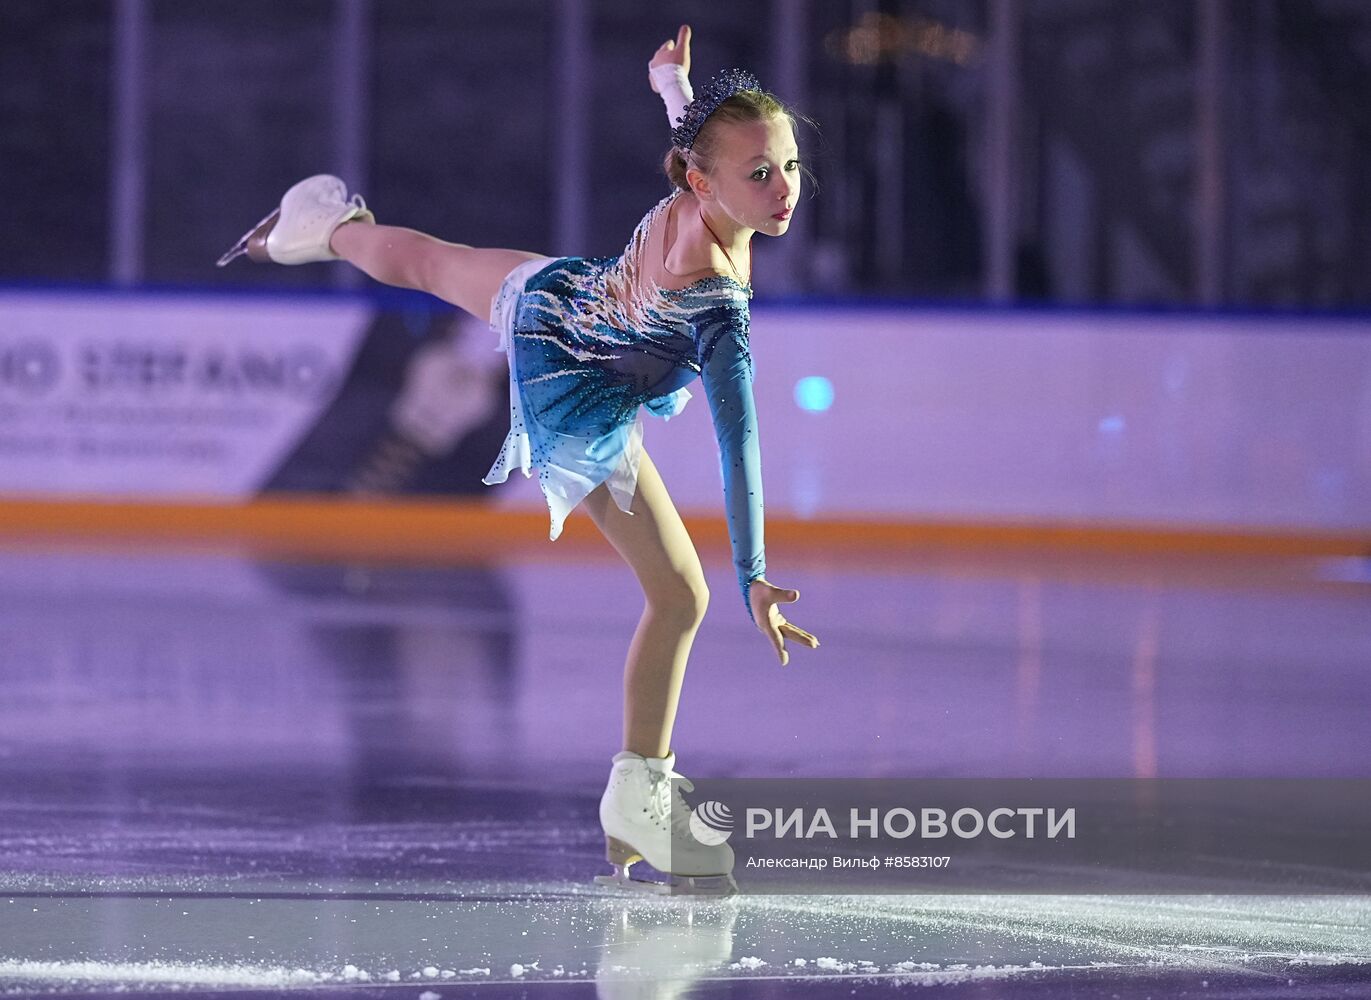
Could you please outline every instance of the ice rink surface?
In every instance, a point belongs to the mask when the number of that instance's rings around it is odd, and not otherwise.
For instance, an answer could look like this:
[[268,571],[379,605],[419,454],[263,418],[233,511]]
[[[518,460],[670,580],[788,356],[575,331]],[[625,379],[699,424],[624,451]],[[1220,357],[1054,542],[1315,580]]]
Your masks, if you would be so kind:
[[[0,549],[0,995],[102,995],[196,991],[197,995],[498,996],[701,997],[862,996],[893,992],[962,997],[1371,997],[1371,898],[1360,896],[738,896],[725,900],[623,897],[590,884],[606,867],[595,806],[619,739],[622,658],[639,608],[631,576],[611,558],[561,554],[464,566],[285,560],[237,553],[7,540]],[[683,774],[725,777],[1370,777],[1371,581],[1365,562],[938,550],[874,560],[812,554],[773,568],[771,579],[804,593],[790,616],[824,640],[782,669],[746,619],[725,564],[709,561],[714,600],[692,657],[674,742]]]

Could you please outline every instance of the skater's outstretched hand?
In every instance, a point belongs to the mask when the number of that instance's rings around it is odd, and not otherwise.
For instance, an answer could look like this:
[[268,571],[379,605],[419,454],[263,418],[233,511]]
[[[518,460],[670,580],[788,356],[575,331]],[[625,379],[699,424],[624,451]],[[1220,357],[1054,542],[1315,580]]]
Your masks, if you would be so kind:
[[[676,39],[664,42],[656,51],[649,63],[649,70],[659,65],[675,63],[680,65],[688,77],[691,65],[690,52],[691,29],[689,25],[681,25]],[[660,92],[650,76],[650,84],[654,92]]]
[[789,658],[785,643],[787,638],[804,644],[810,648],[818,648],[819,644],[817,637],[787,621],[777,605],[798,602],[800,592],[776,587],[761,578],[756,578],[749,587],[748,598],[755,621],[760,629],[770,640],[783,666],[787,664]]

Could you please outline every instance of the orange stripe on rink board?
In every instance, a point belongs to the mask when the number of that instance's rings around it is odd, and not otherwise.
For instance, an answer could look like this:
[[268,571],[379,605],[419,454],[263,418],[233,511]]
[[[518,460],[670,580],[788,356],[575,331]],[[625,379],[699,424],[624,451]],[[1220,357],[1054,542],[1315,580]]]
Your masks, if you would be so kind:
[[[432,560],[527,553],[542,558],[593,548],[612,555],[588,518],[577,512],[568,522],[561,540],[548,545],[545,513],[502,510],[474,501],[428,500],[383,501],[296,496],[255,500],[242,504],[0,500],[0,538],[10,540],[67,538],[179,543],[282,553],[356,555]],[[1222,530],[1154,524],[1101,524],[1057,522],[982,523],[974,522],[904,522],[838,518],[805,520],[772,516],[766,522],[767,544],[791,551],[835,552],[876,559],[931,547],[982,548],[1031,548],[1263,556],[1371,556],[1371,532],[1338,534],[1271,529]],[[727,525],[721,517],[685,517],[692,536],[702,547],[727,547]]]

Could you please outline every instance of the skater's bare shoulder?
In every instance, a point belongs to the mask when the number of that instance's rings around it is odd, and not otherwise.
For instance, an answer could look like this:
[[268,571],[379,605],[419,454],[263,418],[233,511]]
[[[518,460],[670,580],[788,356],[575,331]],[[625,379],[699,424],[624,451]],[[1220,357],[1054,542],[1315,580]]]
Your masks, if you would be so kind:
[[659,286],[667,289],[681,288],[712,274],[731,275],[731,269],[728,259],[701,222],[698,201],[693,192],[683,191],[676,196],[654,222],[655,233],[650,234],[649,244],[658,251],[649,255],[649,274]]

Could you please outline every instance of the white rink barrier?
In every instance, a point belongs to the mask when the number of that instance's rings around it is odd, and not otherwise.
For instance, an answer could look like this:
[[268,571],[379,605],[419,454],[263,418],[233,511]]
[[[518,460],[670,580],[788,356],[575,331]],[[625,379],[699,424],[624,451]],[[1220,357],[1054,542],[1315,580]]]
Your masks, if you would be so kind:
[[[1341,531],[1371,529],[1371,324],[1356,319],[776,306],[754,305],[752,337],[768,512],[795,517],[893,520],[1058,521]],[[494,336],[475,321],[451,324],[461,335],[421,338],[388,356],[359,353],[365,339],[380,334],[375,305],[359,298],[151,294],[0,292],[0,496],[243,500],[267,489],[327,412],[340,443],[363,430],[357,409],[337,406],[343,389],[366,395],[388,435],[385,447],[436,464],[458,449],[478,417],[493,427],[502,417]],[[647,446],[682,510],[718,514],[721,488],[708,408],[697,387],[694,400],[669,424],[647,417]],[[488,493],[502,507],[542,509],[536,485],[518,477]],[[478,479],[495,456],[476,448],[460,474]]]

